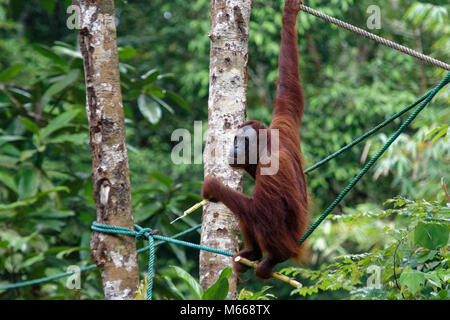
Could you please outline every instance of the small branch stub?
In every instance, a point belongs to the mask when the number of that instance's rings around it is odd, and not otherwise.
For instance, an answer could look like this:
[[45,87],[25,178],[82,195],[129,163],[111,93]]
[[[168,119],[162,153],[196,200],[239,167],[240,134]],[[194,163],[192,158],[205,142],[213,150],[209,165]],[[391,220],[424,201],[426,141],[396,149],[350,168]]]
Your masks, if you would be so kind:
[[[302,287],[302,284],[296,280],[285,275],[275,272],[273,274],[272,272],[272,277],[282,281],[289,284],[294,287],[298,289]],[[237,262],[238,262],[249,267],[256,268],[257,264],[256,262],[253,262],[243,257],[239,256],[238,256],[234,259],[236,263]]]
[[206,204],[209,200],[208,200],[205,199],[200,202],[196,204],[190,208],[183,212],[185,213],[181,216],[172,221],[170,224],[172,224],[181,219],[185,217],[194,211]]

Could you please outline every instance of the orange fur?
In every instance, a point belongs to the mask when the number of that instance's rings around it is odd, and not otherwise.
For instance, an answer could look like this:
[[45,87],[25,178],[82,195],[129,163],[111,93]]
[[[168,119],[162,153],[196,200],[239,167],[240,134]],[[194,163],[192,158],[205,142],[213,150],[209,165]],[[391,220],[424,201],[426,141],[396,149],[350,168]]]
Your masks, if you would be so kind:
[[[222,202],[238,217],[245,244],[244,249],[236,254],[251,260],[257,260],[267,254],[255,270],[257,276],[263,278],[269,278],[273,268],[276,264],[289,259],[301,259],[305,251],[298,246],[298,241],[305,232],[308,220],[308,196],[302,166],[302,157],[298,132],[303,112],[303,92],[299,81],[296,20],[299,9],[298,1],[288,0],[283,12],[283,20],[282,39],[279,60],[279,68],[280,76],[277,87],[277,94],[274,102],[273,119],[269,129],[279,129],[279,150],[270,150],[270,130],[267,145],[263,147],[268,150],[272,158],[278,160],[278,173],[271,175],[261,175],[261,163],[238,166],[245,169],[255,180],[255,186],[252,198],[223,185],[218,179],[206,176],[202,190],[202,197]],[[266,127],[255,120],[244,123],[241,127],[250,126],[257,131]],[[248,268],[236,263],[234,267],[237,272],[244,272]]]

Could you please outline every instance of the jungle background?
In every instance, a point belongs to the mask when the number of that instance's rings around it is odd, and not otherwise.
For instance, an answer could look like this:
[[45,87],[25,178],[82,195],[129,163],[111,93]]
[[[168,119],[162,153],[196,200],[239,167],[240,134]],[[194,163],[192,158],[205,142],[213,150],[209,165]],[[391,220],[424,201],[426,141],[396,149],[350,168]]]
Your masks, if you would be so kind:
[[[0,286],[57,274],[74,265],[82,267],[91,264],[89,247],[90,227],[96,216],[92,194],[91,167],[82,58],[77,46],[77,31],[66,28],[70,1],[44,0],[0,0]],[[448,299],[450,274],[448,270],[449,202],[444,185],[449,183],[450,147],[448,137],[450,91],[446,87],[334,211],[309,239],[310,261],[300,267],[287,262],[277,267],[285,273],[294,276],[305,285],[298,291],[276,280],[259,281],[249,272],[243,275],[239,287],[239,299]],[[200,223],[201,210],[170,226],[170,222],[198,200],[203,178],[202,164],[176,165],[171,161],[171,150],[178,141],[171,141],[171,133],[178,128],[186,128],[193,134],[194,121],[202,121],[206,131],[209,70],[209,0],[116,1],[120,66],[126,125],[135,223],[160,230],[162,235],[172,235]],[[447,73],[301,12],[298,22],[300,72],[306,98],[305,113],[301,129],[302,149],[306,163],[311,165],[348,143],[415,100],[438,83]],[[448,62],[450,49],[449,1],[384,0],[376,2],[364,0],[309,0],[308,6],[365,29],[369,5],[377,4],[381,10],[381,29],[372,32]],[[270,124],[276,82],[281,22],[281,1],[254,0],[250,28],[247,118]],[[308,175],[308,185],[312,200],[311,222],[327,207],[407,116],[403,116],[367,141]],[[198,250],[166,244],[156,251],[154,299],[195,299],[198,273]],[[67,289],[66,279],[0,292],[0,299],[103,299],[99,270],[82,273],[81,289]],[[147,259],[144,255],[139,258],[144,281]],[[252,180],[244,179],[245,192],[252,192]],[[198,243],[199,234],[192,234],[182,239]]]

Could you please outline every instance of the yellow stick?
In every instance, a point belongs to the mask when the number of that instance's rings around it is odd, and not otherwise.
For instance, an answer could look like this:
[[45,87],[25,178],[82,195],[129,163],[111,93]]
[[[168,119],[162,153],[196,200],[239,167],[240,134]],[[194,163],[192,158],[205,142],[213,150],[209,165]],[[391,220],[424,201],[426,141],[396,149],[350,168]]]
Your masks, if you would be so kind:
[[171,224],[172,224],[178,220],[183,218],[191,213],[208,202],[210,200],[205,199],[201,201],[185,211],[184,211],[183,215],[177,218],[170,223]]
[[196,204],[190,208],[185,211],[184,212],[184,216],[189,214],[191,213],[200,207],[206,204],[209,200],[205,199],[200,202]]
[[[272,272],[272,277],[287,283],[296,288],[301,288],[302,284],[294,279],[282,274],[276,272]],[[255,268],[256,268],[257,264],[257,263],[251,261],[243,257],[239,256],[235,257],[235,261],[250,267]]]

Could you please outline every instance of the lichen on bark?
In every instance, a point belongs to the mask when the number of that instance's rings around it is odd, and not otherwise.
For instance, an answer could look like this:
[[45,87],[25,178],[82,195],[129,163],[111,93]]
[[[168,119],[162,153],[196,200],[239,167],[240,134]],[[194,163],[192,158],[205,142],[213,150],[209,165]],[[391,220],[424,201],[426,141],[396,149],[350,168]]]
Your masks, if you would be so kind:
[[[230,147],[237,127],[245,121],[248,53],[249,21],[251,10],[251,0],[212,0],[210,17],[211,29],[209,36],[211,40],[210,59],[210,77],[208,111],[208,128],[204,158],[205,162],[204,172],[205,176],[212,175],[220,179],[227,185],[235,189],[241,189],[242,181],[242,173],[231,169],[227,162],[227,152]],[[207,246],[233,252],[237,251],[239,247],[239,231],[237,219],[222,203],[207,203],[203,209],[201,244]],[[231,258],[208,252],[202,251],[200,255],[200,284],[205,289],[211,286],[217,280],[220,273],[225,267],[232,265]],[[237,299],[237,277],[233,274],[229,282],[230,286],[228,299]]]

